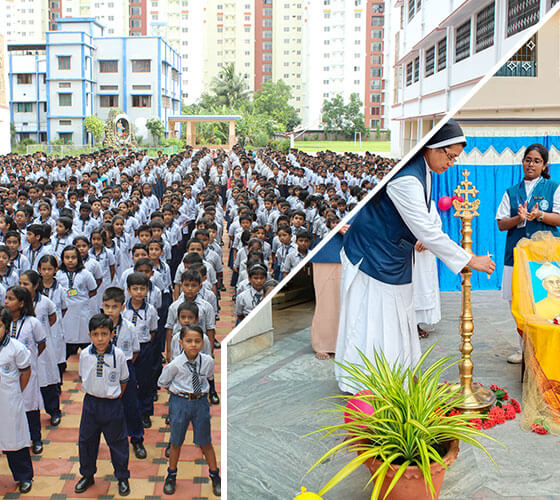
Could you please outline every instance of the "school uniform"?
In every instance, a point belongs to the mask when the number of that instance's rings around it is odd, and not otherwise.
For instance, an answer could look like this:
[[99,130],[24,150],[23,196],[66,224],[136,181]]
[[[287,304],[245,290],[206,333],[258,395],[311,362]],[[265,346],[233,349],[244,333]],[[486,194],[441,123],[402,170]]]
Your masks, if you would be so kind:
[[7,267],[6,273],[4,275],[0,275],[0,284],[5,287],[6,290],[11,287],[19,284],[19,276],[15,266],[10,263]]
[[132,360],[134,354],[140,352],[140,345],[134,325],[120,315],[119,322],[115,326],[113,331],[114,335],[112,341],[113,345],[119,347],[124,353],[129,373],[129,380],[121,399],[123,404],[127,433],[132,443],[139,442],[143,442],[144,431],[139,410],[136,373]]
[[38,248],[34,250],[29,246],[23,251],[23,255],[26,257],[29,262],[30,267],[27,269],[31,269],[37,271],[40,258],[48,253],[48,249],[45,245],[41,244]]
[[28,422],[32,442],[41,442],[40,410],[44,408],[42,397],[40,391],[38,372],[39,345],[46,343],[46,335],[40,322],[35,316],[24,316],[11,323],[10,336],[21,342],[30,351],[31,373],[29,381],[23,393],[24,406]]
[[85,268],[77,272],[72,272],[60,270],[57,272],[56,279],[66,296],[67,312],[63,319],[63,326],[66,345],[67,357],[77,352],[79,347],[83,347],[90,343],[88,325],[90,317],[90,313],[89,304],[90,300],[89,293],[97,290],[97,284],[93,275]]
[[234,311],[235,315],[239,318],[240,317],[244,318],[262,301],[263,295],[263,291],[257,291],[252,286],[244,291],[237,295],[236,300]]
[[211,444],[211,433],[209,403],[207,395],[210,388],[208,380],[214,377],[214,361],[212,357],[200,352],[195,359],[191,361],[183,354],[176,358],[164,367],[157,384],[163,387],[167,387],[170,393],[169,406],[169,413],[171,432],[170,443],[175,446],[182,446],[189,424],[193,423],[193,441],[199,447]]
[[143,417],[153,415],[152,383],[153,349],[153,345],[151,341],[151,333],[156,331],[158,318],[157,312],[153,306],[145,301],[137,311],[132,307],[131,300],[127,300],[125,309],[122,313],[122,316],[134,325],[140,345],[140,349],[139,354],[134,364],[136,371],[138,387],[138,397],[140,413]]
[[281,273],[289,273],[293,269],[305,258],[307,254],[302,254],[296,249],[292,249],[288,254],[285,259],[282,265]]
[[[89,300],[88,303],[90,318],[94,315],[99,312],[100,305],[99,298],[100,292],[99,290],[102,282],[103,282],[104,274],[99,262],[95,259],[90,257],[89,252],[82,260],[85,267],[93,276],[96,282],[96,286],[97,294]],[[99,286],[97,286],[98,282],[101,282]]]
[[57,364],[62,375],[63,370],[61,365],[66,363],[66,346],[64,336],[63,319],[63,315],[67,310],[66,298],[67,296],[59,285],[58,281],[54,279],[52,286],[49,288],[44,287],[42,293],[54,303],[56,312],[56,323],[51,326],[51,339],[52,349],[54,353],[54,359]]
[[58,259],[60,263],[61,256],[62,252],[66,246],[73,244],[73,240],[75,235],[71,232],[61,237],[56,234],[52,237],[51,242],[51,251]]
[[0,428],[0,449],[6,454],[9,467],[16,482],[27,481],[33,479],[33,469],[29,451],[30,441],[30,434],[25,412],[24,400],[20,385],[20,376],[22,372],[31,369],[31,353],[21,342],[7,334],[0,342],[0,407],[4,410],[0,413],[2,421]]
[[79,369],[82,390],[85,394],[83,402],[78,444],[79,448],[80,472],[81,476],[94,476],[97,470],[96,464],[101,432],[110,449],[112,462],[115,476],[118,480],[127,479],[131,476],[128,469],[129,449],[123,403],[121,396],[121,384],[129,382],[129,375],[125,355],[121,349],[110,344],[104,353],[99,354],[93,345],[83,350],[80,354]]
[[60,416],[59,395],[59,386],[61,379],[57,364],[57,355],[53,341],[49,318],[56,313],[56,306],[49,298],[41,294],[37,294],[34,306],[36,317],[40,322],[46,335],[46,346],[44,351],[39,357],[38,374],[40,390],[43,400],[45,411],[51,416]]
[[97,255],[92,247],[89,252],[89,256],[97,262],[100,268],[102,277],[102,282],[99,286],[98,291],[95,297],[96,306],[96,312],[100,309],[102,301],[103,292],[109,287],[112,280],[111,275],[111,266],[115,270],[116,260],[114,255],[111,251],[107,251],[104,247],[102,251]]
[[[211,305],[197,294],[193,302],[198,306],[199,312],[199,325],[206,334],[209,329],[215,329],[215,315]],[[178,320],[178,309],[181,304],[186,301],[182,292],[178,299],[171,304],[169,308],[167,319],[165,327],[167,329],[173,330]]]
[[10,265],[13,266],[15,273],[17,277],[17,284],[19,284],[19,277],[23,271],[27,270],[31,268],[29,261],[25,255],[20,252],[15,258],[11,260]]

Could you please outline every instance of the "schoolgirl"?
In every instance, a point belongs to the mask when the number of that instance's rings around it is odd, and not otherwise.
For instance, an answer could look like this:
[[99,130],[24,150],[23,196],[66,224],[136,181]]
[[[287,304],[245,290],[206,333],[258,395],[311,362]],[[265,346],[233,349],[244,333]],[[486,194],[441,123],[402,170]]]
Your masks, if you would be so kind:
[[51,246],[51,250],[59,259],[61,256],[61,254],[64,248],[72,244],[73,237],[72,230],[73,225],[73,221],[70,217],[62,216],[56,222],[55,234],[56,233],[53,237]]
[[79,252],[75,246],[68,246],[62,251],[60,268],[57,273],[56,278],[66,297],[67,305],[67,312],[63,319],[63,324],[66,347],[66,358],[73,354],[77,353],[79,349],[89,345],[89,331],[88,327],[89,317],[89,304],[90,298],[96,296],[97,284],[93,275],[86,269]]
[[97,262],[101,270],[102,281],[98,289],[96,314],[101,306],[103,292],[111,285],[115,276],[116,260],[112,251],[107,251],[105,248],[105,242],[104,233],[102,228],[95,228],[90,235],[90,245],[89,256]]
[[74,247],[75,245],[78,250],[85,267],[94,276],[97,286],[97,292],[96,297],[88,302],[90,313],[90,317],[98,313],[99,311],[99,304],[98,300],[99,290],[103,280],[103,272],[100,263],[95,259],[90,257],[89,251],[90,249],[90,240],[85,236],[79,236],[73,240]]
[[10,335],[23,343],[30,353],[31,363],[31,373],[29,381],[23,393],[24,403],[32,444],[32,452],[37,455],[43,452],[43,446],[41,435],[40,410],[44,408],[40,390],[38,372],[39,357],[46,348],[46,335],[42,325],[35,315],[31,293],[25,287],[16,285],[8,289],[6,295],[5,306],[11,316],[12,322],[10,328]]
[[132,266],[132,260],[130,254],[132,240],[128,234],[124,232],[125,222],[124,216],[119,215],[113,216],[112,225],[113,231],[115,235],[114,241],[117,248],[116,255],[116,264],[117,274],[121,275],[124,270]]
[[61,418],[59,391],[61,379],[56,360],[56,347],[53,341],[51,328],[56,322],[56,307],[54,303],[42,293],[42,286],[40,274],[33,270],[25,270],[20,277],[20,285],[26,288],[31,294],[33,301],[36,318],[40,321],[46,335],[46,346],[45,350],[39,358],[39,363],[38,368],[39,384],[46,412],[51,416],[51,425],[58,426]]
[[55,276],[58,270],[58,262],[55,256],[49,255],[44,255],[39,261],[38,268],[42,281],[42,293],[54,303],[56,310],[56,322],[51,327],[51,336],[55,360],[56,361],[61,378],[66,368],[66,349],[64,337],[63,318],[67,310],[66,297]]
[[18,282],[18,276],[14,266],[10,263],[10,249],[5,245],[0,245],[0,283],[6,290],[10,287],[16,285]]
[[5,245],[9,248],[10,254],[10,264],[14,269],[15,274],[18,278],[22,271],[31,268],[29,261],[20,251],[21,243],[21,237],[19,231],[7,231],[5,238]]

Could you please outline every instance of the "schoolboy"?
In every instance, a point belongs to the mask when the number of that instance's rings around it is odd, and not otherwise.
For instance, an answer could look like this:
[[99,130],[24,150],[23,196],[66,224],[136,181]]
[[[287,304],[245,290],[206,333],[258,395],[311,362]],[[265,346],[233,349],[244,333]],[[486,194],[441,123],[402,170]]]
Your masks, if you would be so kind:
[[83,493],[94,484],[94,476],[97,470],[96,464],[99,448],[101,432],[111,452],[111,460],[118,483],[118,491],[120,496],[130,495],[130,488],[128,480],[130,473],[128,469],[129,451],[125,418],[122,397],[129,379],[129,374],[124,352],[112,343],[114,325],[112,320],[104,314],[97,314],[89,320],[89,335],[92,345],[80,352],[79,374],[84,395],[78,441],[81,478],[73,489],[77,493]]
[[311,241],[309,233],[304,230],[300,230],[296,236],[296,245],[297,249],[292,249],[288,254],[282,265],[282,278],[285,278],[291,270],[295,268],[308,253]]
[[239,294],[236,298],[235,309],[235,313],[237,317],[237,325],[260,303],[263,297],[263,287],[268,277],[266,267],[258,264],[257,264],[250,267],[248,271],[250,287]]
[[26,237],[28,244],[27,248],[22,252],[27,258],[32,269],[36,271],[40,258],[46,253],[45,248],[42,242],[44,233],[42,224],[30,224],[27,229],[27,233]]
[[127,276],[127,290],[131,298],[126,302],[126,306],[122,314],[124,318],[128,320],[135,326],[140,344],[140,351],[134,363],[137,377],[139,406],[144,428],[151,428],[151,417],[153,413],[152,380],[153,348],[153,342],[156,333],[158,316],[154,307],[146,301],[150,281],[144,273],[134,272]]
[[177,467],[181,449],[189,424],[193,424],[194,443],[200,448],[209,466],[209,473],[213,488],[213,493],[217,496],[221,496],[221,480],[214,449],[211,442],[211,420],[207,395],[209,390],[208,379],[214,376],[214,362],[211,356],[201,353],[204,333],[198,325],[192,325],[181,328],[180,343],[184,353],[164,367],[158,383],[162,387],[168,388],[170,395],[169,409],[171,432],[170,442],[171,446],[167,476],[164,485],[164,493],[169,495],[174,494],[176,489]]
[[144,460],[147,456],[146,450],[143,444],[144,429],[139,411],[136,376],[136,372],[133,364],[137,357],[140,350],[140,345],[136,331],[133,324],[122,317],[122,312],[125,306],[125,295],[123,290],[117,287],[109,287],[104,292],[102,298],[102,310],[113,322],[113,331],[112,344],[120,348],[124,352],[130,379],[122,396],[127,430],[136,458]]

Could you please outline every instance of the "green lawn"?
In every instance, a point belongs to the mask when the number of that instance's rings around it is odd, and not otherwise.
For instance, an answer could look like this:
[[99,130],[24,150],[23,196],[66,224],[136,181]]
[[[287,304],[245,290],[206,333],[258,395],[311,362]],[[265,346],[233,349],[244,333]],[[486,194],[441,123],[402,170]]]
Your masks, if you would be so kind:
[[390,152],[390,141],[362,141],[361,146],[358,141],[355,145],[354,141],[295,141],[295,147],[304,152],[315,152],[324,150],[328,150],[336,152],[364,152],[368,151],[374,153],[386,153]]

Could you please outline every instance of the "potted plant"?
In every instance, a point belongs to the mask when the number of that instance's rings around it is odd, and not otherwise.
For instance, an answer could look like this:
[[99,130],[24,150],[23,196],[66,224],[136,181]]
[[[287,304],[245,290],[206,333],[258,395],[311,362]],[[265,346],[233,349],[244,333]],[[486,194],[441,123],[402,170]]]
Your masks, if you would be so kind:
[[318,494],[322,495],[363,464],[370,469],[372,476],[369,482],[374,482],[371,499],[385,498],[414,500],[438,498],[445,470],[455,459],[459,450],[458,442],[463,441],[483,450],[493,462],[492,457],[478,439],[484,437],[496,442],[469,422],[473,415],[462,414],[453,408],[461,399],[457,390],[451,390],[449,386],[441,383],[442,374],[457,363],[452,356],[441,358],[423,370],[423,365],[435,346],[431,346],[414,367],[404,368],[398,364],[390,365],[383,354],[375,353],[373,363],[360,353],[364,365],[349,363],[340,365],[347,373],[347,378],[361,392],[356,395],[335,396],[345,404],[336,404],[336,408],[328,411],[335,414],[340,423],[324,427],[314,432],[343,439],[323,455],[311,469],[342,450],[358,454],[329,480]]

